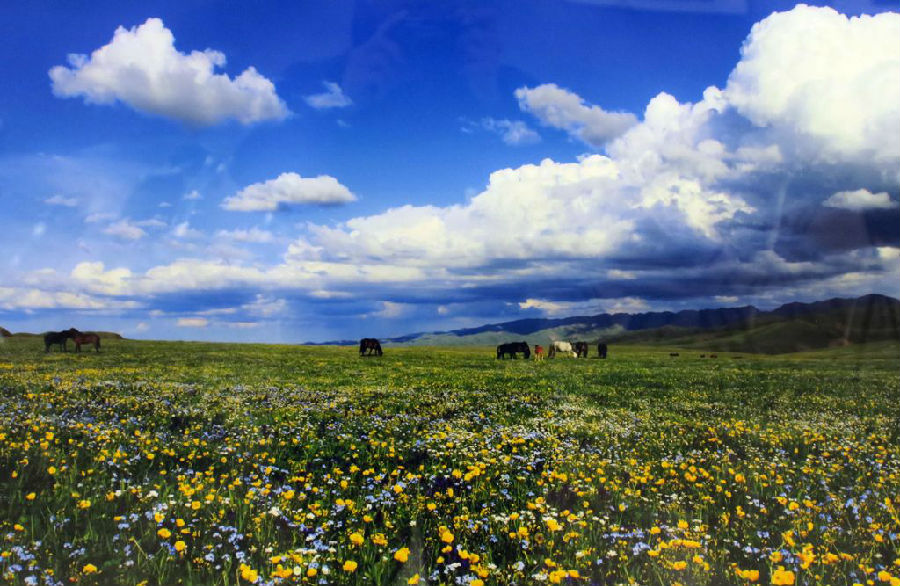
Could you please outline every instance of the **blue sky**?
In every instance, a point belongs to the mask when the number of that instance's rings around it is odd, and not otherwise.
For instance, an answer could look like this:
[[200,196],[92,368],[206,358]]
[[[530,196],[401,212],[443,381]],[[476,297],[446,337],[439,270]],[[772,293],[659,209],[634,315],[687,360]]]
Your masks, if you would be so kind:
[[878,292],[900,297],[900,18],[892,2],[841,2],[826,7],[750,1],[585,0],[578,2],[429,3],[396,1],[304,3],[92,3],[90,9],[51,2],[19,3],[2,8],[0,53],[6,78],[0,95],[0,322],[9,330],[103,329],[138,338],[292,342],[394,335],[528,317],[780,303]]

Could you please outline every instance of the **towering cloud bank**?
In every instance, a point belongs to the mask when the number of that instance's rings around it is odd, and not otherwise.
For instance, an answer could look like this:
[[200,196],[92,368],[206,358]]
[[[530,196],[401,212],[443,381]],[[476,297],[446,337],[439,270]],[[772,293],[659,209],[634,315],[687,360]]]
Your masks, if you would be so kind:
[[[566,162],[549,160],[494,172],[483,191],[462,204],[446,206],[403,206],[329,225],[307,224],[276,266],[244,266],[200,259],[183,259],[121,280],[93,274],[84,284],[100,293],[116,280],[134,294],[221,288],[292,289],[293,298],[342,299],[364,292],[368,298],[402,303],[427,298],[443,305],[492,299],[529,309],[576,307],[588,299],[671,300],[785,299],[878,291],[898,294],[896,277],[900,271],[900,133],[900,14],[890,13],[850,19],[829,8],[800,7],[772,15],[754,26],[724,88],[709,87],[696,102],[683,103],[663,91],[648,103],[641,119],[630,114],[612,113],[552,84],[515,92],[523,109],[605,151]],[[289,174],[245,188],[224,203],[226,210],[271,210],[294,203],[339,203],[353,200],[353,194],[330,176],[309,179]]]

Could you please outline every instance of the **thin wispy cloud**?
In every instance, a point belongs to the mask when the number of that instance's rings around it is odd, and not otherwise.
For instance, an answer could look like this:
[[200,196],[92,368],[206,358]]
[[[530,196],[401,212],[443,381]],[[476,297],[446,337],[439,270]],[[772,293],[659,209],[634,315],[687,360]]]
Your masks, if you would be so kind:
[[463,132],[470,133],[480,130],[490,132],[499,136],[507,145],[516,146],[534,144],[541,141],[540,135],[532,129],[524,122],[519,120],[498,119],[486,117],[477,122],[464,119],[462,128]]
[[56,206],[68,207],[72,208],[77,207],[79,201],[75,198],[67,198],[61,195],[57,194],[53,196],[44,200],[45,203],[49,205]]
[[323,84],[326,91],[321,93],[307,96],[304,99],[309,106],[320,110],[338,108],[346,108],[354,103],[343,91],[338,83],[326,81]]
[[141,227],[126,218],[113,223],[106,227],[102,233],[124,240],[138,240],[148,235]]

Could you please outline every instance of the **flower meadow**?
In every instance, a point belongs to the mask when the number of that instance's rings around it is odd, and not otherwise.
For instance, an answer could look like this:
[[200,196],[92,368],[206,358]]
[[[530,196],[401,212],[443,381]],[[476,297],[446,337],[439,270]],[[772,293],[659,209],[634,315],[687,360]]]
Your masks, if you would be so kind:
[[106,341],[100,354],[45,353],[37,341],[11,340],[0,344],[0,578],[4,583],[34,585],[103,584],[432,584],[463,585],[562,584],[803,585],[900,584],[900,357],[895,346],[872,357],[848,349],[793,357],[720,356],[714,361],[684,350],[674,359],[667,350],[611,347],[609,359],[494,360],[492,349],[386,348],[383,358],[359,358],[354,348]]

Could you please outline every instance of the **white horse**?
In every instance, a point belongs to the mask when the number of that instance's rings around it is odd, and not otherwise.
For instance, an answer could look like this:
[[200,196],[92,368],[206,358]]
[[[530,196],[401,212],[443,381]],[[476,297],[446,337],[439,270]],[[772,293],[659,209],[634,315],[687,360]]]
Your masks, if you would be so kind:
[[568,353],[572,355],[572,357],[577,357],[577,355],[573,348],[571,343],[563,341],[553,341],[550,346],[548,353],[548,357],[551,358],[555,357],[556,353],[559,352]]

